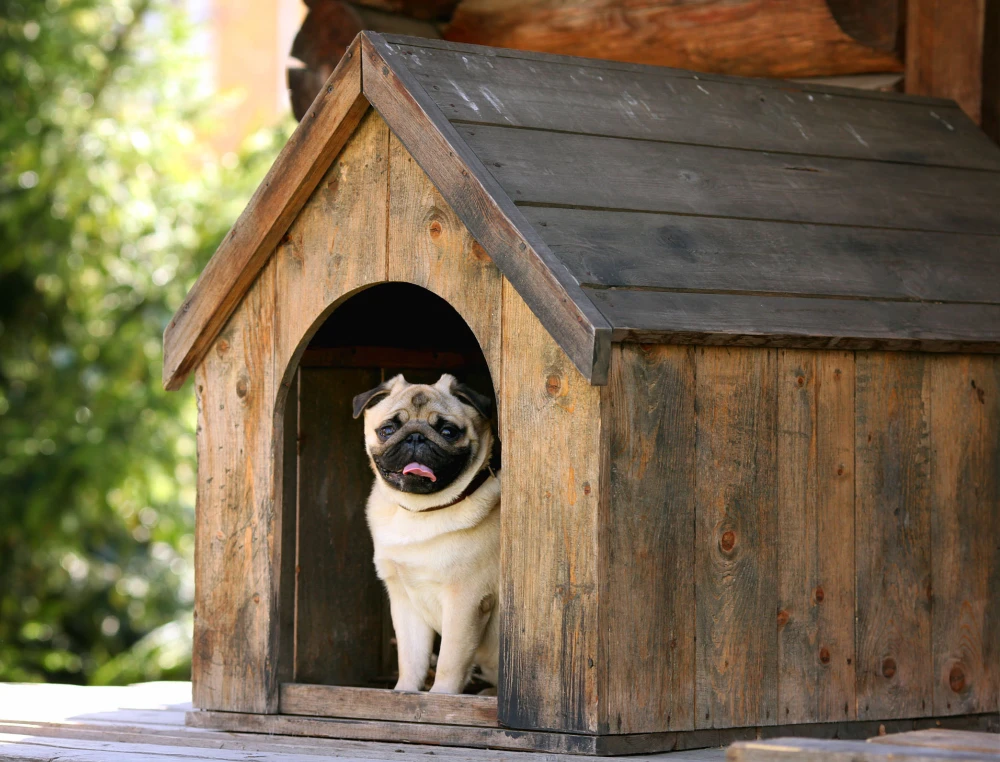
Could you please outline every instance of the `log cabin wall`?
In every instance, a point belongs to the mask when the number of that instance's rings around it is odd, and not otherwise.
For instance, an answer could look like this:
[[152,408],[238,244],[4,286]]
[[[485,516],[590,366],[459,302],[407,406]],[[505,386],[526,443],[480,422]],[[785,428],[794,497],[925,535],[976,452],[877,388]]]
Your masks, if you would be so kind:
[[601,632],[607,633],[606,702],[600,720],[601,732],[629,733],[997,712],[1000,673],[1000,357],[626,344],[616,346],[603,414],[609,453],[610,501],[601,558]]

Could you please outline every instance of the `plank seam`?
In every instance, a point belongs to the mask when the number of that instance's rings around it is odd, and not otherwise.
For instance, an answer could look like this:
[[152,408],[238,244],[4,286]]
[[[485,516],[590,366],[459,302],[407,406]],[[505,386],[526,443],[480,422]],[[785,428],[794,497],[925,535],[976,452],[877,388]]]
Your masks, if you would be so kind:
[[781,150],[753,148],[731,145],[619,135],[605,133],[569,130],[487,121],[476,121],[461,119],[450,119],[451,124],[466,127],[486,127],[525,131],[578,136],[646,143],[710,148],[748,153],[782,156],[809,157],[828,160],[857,161],[878,164],[885,164],[992,173],[1000,172],[997,168],[927,162],[918,162],[884,158],[815,153]]
[[821,222],[775,218],[686,212],[667,210],[657,210],[620,207],[612,207],[568,204],[540,201],[515,201],[515,205],[520,208],[545,208],[600,212],[628,213],[743,221],[839,228],[921,233],[992,238],[1000,237],[1000,233],[982,233],[935,229],[885,226],[853,223]]
[[741,290],[735,289],[703,289],[656,286],[639,286],[624,284],[602,284],[581,282],[581,288],[599,291],[642,292],[676,294],[692,294],[742,296],[749,296],[765,298],[798,298],[824,300],[853,301],[879,303],[898,303],[936,305],[999,306],[999,302],[923,299],[914,297],[892,297],[813,293]]

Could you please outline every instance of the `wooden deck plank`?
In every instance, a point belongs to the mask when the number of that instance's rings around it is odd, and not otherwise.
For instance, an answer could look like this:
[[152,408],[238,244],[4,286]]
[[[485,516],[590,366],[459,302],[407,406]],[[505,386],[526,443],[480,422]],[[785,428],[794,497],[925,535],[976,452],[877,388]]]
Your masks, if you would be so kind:
[[727,751],[727,761],[732,762],[780,762],[785,759],[797,762],[990,762],[995,762],[995,756],[982,753],[905,745],[893,745],[890,740],[880,744],[872,744],[862,741],[822,740],[792,737],[766,741],[734,743]]

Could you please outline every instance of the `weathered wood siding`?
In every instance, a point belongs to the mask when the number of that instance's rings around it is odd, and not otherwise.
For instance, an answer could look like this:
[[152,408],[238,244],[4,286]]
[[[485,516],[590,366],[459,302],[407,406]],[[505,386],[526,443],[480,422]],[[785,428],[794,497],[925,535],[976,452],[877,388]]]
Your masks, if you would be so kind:
[[[1000,623],[1000,358],[869,352],[647,346],[626,343],[614,351],[609,401],[605,408],[611,481],[602,586],[608,649],[607,729],[614,733],[938,716],[998,711]],[[691,658],[692,626],[698,637]]]
[[[350,600],[372,600],[378,590],[370,575],[348,570],[366,562],[363,503],[371,482],[359,437],[357,457],[335,469],[332,431],[318,422],[349,424],[349,398],[376,379],[366,370],[308,369],[299,380],[298,361],[313,332],[341,301],[366,286],[391,280],[415,282],[445,298],[465,317],[484,350],[495,380],[499,379],[501,276],[417,166],[374,111],[370,110],[331,166],[197,370],[196,388],[199,401],[199,485],[196,524],[196,613],[193,679],[195,707],[228,711],[277,712],[279,681],[298,680],[358,683],[382,655],[381,615],[340,617]],[[291,457],[311,472],[322,471],[325,477],[292,480],[299,470]],[[284,431],[305,415],[304,438]],[[340,597],[326,594],[331,579],[341,580]],[[300,415],[285,415],[288,398]],[[296,510],[304,498],[311,507],[307,513]],[[363,485],[344,485],[345,479],[363,480]],[[348,577],[365,590],[352,590]],[[362,532],[359,542],[347,539]]]

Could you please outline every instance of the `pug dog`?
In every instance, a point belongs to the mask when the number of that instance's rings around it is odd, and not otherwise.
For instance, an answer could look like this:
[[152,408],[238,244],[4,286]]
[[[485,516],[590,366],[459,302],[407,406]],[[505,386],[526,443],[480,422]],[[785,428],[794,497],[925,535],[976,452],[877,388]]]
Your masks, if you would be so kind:
[[500,517],[499,449],[490,424],[491,400],[445,374],[434,384],[409,384],[401,374],[354,398],[354,418],[364,414],[365,446],[376,478],[365,511],[373,541],[376,572],[387,588],[398,651],[399,678],[395,690],[420,691],[428,674],[436,632],[442,638],[431,692],[460,694],[468,683],[474,666],[478,666],[486,682],[496,686],[499,648],[497,607],[499,579]]

